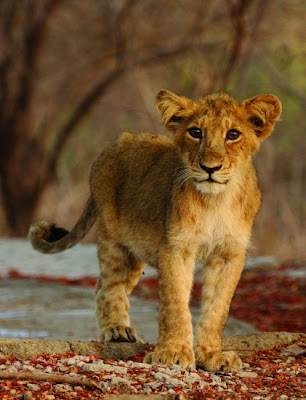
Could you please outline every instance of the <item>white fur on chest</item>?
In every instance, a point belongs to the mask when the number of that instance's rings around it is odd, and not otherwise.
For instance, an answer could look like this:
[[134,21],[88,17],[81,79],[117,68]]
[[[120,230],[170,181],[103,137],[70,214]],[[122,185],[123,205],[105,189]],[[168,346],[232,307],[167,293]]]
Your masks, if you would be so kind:
[[210,247],[218,244],[218,245],[225,241],[225,239],[238,233],[239,228],[237,222],[237,215],[230,210],[221,210],[214,208],[204,211],[197,222],[197,234],[200,246],[205,245]]
[[233,207],[233,202],[231,197],[224,196],[223,198],[215,199],[211,198],[201,210],[197,210],[195,222],[192,227],[185,225],[185,235],[183,231],[180,239],[191,246],[195,246],[198,250],[196,250],[197,253],[203,249],[208,253],[214,250],[216,247],[221,248],[230,244],[237,244],[241,248],[246,248],[249,242],[250,230],[248,226],[244,222],[239,204]]

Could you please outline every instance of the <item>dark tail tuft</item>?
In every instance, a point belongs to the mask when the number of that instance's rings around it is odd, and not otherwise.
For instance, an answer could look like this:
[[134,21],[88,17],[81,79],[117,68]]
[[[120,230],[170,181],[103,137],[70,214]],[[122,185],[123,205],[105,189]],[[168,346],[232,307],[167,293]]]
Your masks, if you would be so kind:
[[48,242],[54,242],[59,240],[66,236],[66,235],[70,232],[65,229],[60,227],[58,227],[54,224],[52,224],[48,233],[47,237],[43,238]]
[[70,232],[63,228],[59,227],[52,223],[45,221],[38,222],[30,226],[28,237],[34,249],[35,249],[43,253],[52,254],[61,252],[72,247],[80,241],[94,224],[97,214],[95,203],[92,197],[90,197],[81,216],[74,227]]

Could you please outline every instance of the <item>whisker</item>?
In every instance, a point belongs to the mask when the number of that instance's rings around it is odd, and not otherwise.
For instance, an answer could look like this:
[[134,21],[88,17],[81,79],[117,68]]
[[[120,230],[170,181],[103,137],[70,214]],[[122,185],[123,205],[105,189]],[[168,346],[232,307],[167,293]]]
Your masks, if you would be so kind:
[[188,180],[189,180],[193,178],[193,177],[189,168],[183,167],[182,166],[181,171],[175,180],[175,184],[177,184],[180,189]]

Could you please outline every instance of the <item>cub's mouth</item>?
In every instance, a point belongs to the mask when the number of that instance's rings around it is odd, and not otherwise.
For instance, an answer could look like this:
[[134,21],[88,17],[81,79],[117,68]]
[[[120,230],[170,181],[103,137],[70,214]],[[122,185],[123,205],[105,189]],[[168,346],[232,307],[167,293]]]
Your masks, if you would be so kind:
[[198,183],[209,183],[214,184],[212,183],[223,185],[227,184],[229,181],[229,179],[224,181],[225,182],[221,182],[217,180],[212,178],[213,177],[210,177],[206,179],[200,179],[202,180],[196,179],[195,178],[195,182]]

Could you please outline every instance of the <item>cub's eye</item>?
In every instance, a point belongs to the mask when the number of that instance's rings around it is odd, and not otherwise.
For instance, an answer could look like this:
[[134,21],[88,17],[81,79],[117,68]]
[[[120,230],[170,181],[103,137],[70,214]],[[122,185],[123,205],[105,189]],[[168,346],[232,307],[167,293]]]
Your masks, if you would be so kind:
[[240,132],[237,130],[233,129],[233,130],[228,131],[226,135],[226,139],[232,141],[236,140],[237,139],[241,136],[241,132]]
[[196,139],[201,139],[203,135],[202,136],[202,132],[201,129],[200,129],[196,127],[192,127],[188,129],[188,133],[191,134],[189,135]]

